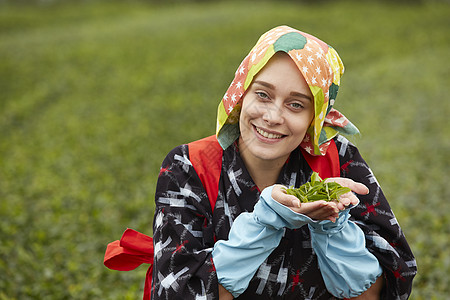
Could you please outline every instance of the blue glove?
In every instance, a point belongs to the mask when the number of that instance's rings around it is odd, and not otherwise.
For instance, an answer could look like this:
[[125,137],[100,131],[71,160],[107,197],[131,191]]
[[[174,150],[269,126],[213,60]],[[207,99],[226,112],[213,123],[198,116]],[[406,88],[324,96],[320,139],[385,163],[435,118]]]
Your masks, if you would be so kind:
[[351,298],[360,295],[370,287],[382,273],[382,269],[378,261],[374,255],[368,251],[365,245],[365,239],[364,234],[360,228],[353,222],[349,220],[349,212],[354,206],[340,212],[335,224],[328,220],[312,222],[308,225],[310,229],[312,246],[317,256],[320,270],[328,291],[334,296],[338,298]]
[[229,234],[229,239],[218,241],[214,246],[212,253],[214,263],[219,283],[226,289],[232,293],[233,297],[237,297],[245,291],[251,279],[261,265],[278,245],[284,233],[284,228],[297,229],[308,223],[311,233],[311,240],[313,248],[318,258],[319,266],[327,288],[335,297],[353,297],[362,293],[381,275],[382,271],[377,260],[365,247],[364,233],[356,224],[348,220],[350,208],[340,212],[340,216],[335,223],[328,221],[315,221],[305,215],[297,213],[271,198],[273,186],[263,190],[259,202],[255,205],[253,213],[243,213],[236,218]]

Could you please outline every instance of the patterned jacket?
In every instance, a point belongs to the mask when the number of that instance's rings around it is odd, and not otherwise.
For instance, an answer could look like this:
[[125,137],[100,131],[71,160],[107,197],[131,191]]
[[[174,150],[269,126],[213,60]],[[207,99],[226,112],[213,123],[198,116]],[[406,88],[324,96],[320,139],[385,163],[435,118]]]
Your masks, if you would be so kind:
[[[208,195],[192,163],[187,145],[178,146],[168,154],[162,165],[158,181],[155,200],[156,205],[153,229],[154,251],[154,261],[152,291],[152,299],[218,299],[218,282],[211,254],[215,241],[227,238],[234,219],[242,212],[251,212],[259,198],[260,192],[250,176],[240,156],[238,146],[234,144],[223,151],[222,155],[214,159],[222,163],[211,163],[211,169],[220,165],[220,175],[216,180],[218,184],[218,191],[213,214]],[[351,211],[351,219],[359,225],[365,234],[366,246],[378,259],[383,269],[386,283],[382,292],[382,299],[407,299],[411,291],[412,280],[417,270],[415,260],[401,229],[374,175],[359,153],[356,147],[343,137],[338,135],[335,140],[339,154],[340,170],[341,177],[349,178],[362,183],[369,187],[370,191],[369,195],[359,196],[360,204]],[[287,229],[279,245],[259,268],[246,291],[236,299],[335,299],[326,289],[318,267],[317,258],[311,246],[310,233],[307,225],[295,230]],[[299,149],[293,151],[280,174],[278,183],[288,186],[299,186],[307,182],[313,172]],[[208,154],[207,146],[204,154]]]

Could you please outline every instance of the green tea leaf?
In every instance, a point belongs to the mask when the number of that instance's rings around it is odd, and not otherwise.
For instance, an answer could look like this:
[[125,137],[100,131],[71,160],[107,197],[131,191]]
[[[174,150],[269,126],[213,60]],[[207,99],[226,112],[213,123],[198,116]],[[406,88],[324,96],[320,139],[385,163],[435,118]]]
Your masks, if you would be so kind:
[[335,182],[324,182],[315,171],[311,176],[311,181],[304,184],[298,188],[294,188],[292,187],[285,190],[287,194],[296,196],[302,203],[311,202],[321,200],[330,201],[339,200],[340,196],[351,191],[351,188],[344,187],[339,184]]

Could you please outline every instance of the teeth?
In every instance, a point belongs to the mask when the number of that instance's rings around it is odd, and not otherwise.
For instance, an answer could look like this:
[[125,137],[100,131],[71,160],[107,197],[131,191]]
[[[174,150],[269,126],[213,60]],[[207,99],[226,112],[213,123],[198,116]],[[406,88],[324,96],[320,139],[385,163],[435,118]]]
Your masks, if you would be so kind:
[[270,139],[278,139],[282,137],[282,135],[269,133],[262,130],[258,128],[256,128],[257,132],[263,136]]

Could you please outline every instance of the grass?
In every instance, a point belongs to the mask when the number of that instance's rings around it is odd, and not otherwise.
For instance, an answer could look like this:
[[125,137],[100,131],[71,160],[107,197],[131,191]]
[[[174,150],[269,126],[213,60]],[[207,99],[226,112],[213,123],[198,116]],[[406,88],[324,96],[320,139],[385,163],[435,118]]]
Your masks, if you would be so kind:
[[449,106],[446,99],[449,77],[450,40],[448,36],[450,5],[442,3],[412,5],[348,1],[299,4],[287,1],[237,2],[212,2],[160,5],[136,1],[120,2],[84,1],[40,4],[0,4],[0,247],[0,299],[135,299],[141,297],[146,268],[142,266],[133,272],[109,271],[102,264],[106,244],[115,239],[128,227],[150,234],[153,215],[153,198],[159,166],[167,152],[173,147],[214,133],[216,108],[242,58],[253,45],[260,34],[276,25],[287,24],[318,36],[336,47],[347,68],[336,106],[361,129],[362,135],[353,139],[377,175],[417,258],[419,273],[414,282],[412,299],[444,299],[449,293],[450,258],[448,237],[450,233],[448,176],[450,143]]

